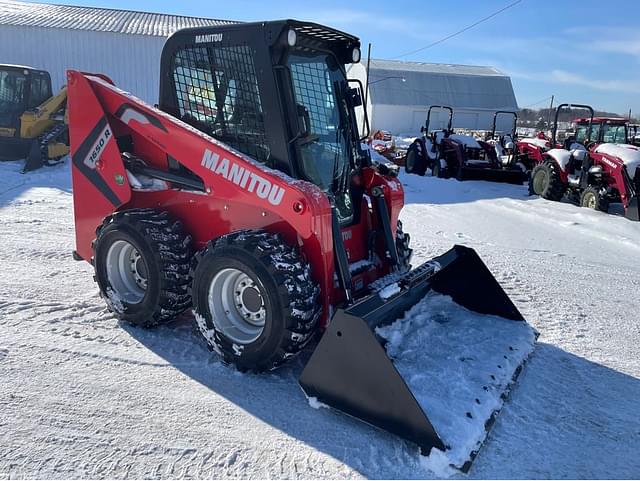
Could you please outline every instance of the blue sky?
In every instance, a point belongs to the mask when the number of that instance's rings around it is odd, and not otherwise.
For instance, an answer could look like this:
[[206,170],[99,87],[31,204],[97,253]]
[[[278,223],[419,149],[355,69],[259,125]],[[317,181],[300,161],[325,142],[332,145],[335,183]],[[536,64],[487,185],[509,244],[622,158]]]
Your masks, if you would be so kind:
[[[536,108],[548,105],[550,96],[555,94],[557,101],[592,104],[595,108],[627,114],[630,107],[637,116],[640,112],[640,0],[586,0],[574,1],[524,0],[519,4],[488,21],[446,42],[402,59],[416,61],[488,65],[494,66],[511,75],[519,106]],[[249,21],[286,18],[310,20],[339,28],[359,36],[366,52],[366,44],[371,41],[373,58],[393,58],[438,40],[509,4],[512,0],[404,1],[400,0],[338,1],[301,0],[267,1],[232,0],[222,1],[186,0],[62,0],[49,2],[139,10]]]

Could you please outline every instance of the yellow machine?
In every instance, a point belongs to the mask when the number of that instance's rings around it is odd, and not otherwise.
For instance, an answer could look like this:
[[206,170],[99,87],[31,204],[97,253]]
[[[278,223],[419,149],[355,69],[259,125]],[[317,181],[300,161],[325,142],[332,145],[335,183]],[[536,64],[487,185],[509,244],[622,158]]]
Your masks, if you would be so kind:
[[37,169],[44,165],[53,165],[69,153],[69,146],[66,109],[67,92],[65,87],[54,96],[52,93],[50,76],[48,72],[29,67],[10,65],[0,65],[0,160],[16,160],[25,159],[23,172]]

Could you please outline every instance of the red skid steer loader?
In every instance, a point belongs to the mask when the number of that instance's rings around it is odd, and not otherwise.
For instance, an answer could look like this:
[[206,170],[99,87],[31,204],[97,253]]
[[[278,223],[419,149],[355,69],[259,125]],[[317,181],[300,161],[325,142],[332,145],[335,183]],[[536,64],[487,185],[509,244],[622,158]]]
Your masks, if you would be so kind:
[[[210,347],[240,370],[257,372],[273,369],[295,355],[322,334],[299,379],[307,396],[417,444],[427,455],[434,447],[445,452],[453,447],[436,432],[422,406],[385,352],[380,327],[391,324],[433,292],[443,294],[465,308],[467,320],[484,313],[481,324],[500,321],[507,331],[533,332],[477,254],[461,245],[410,271],[411,248],[398,217],[403,204],[403,188],[392,165],[373,164],[367,150],[362,148],[354,111],[362,105],[361,86],[345,77],[345,65],[360,60],[359,40],[345,33],[312,23],[287,20],[181,30],[167,40],[161,58],[160,102],[157,109],[119,89],[104,75],[68,71],[68,96],[76,235],[75,258],[91,261],[102,297],[118,318],[145,327],[169,321],[192,306],[197,327]],[[508,339],[490,351],[500,354],[503,384],[487,371],[478,390],[503,395],[533,346],[532,336],[527,347],[519,349]],[[478,440],[455,466],[465,469],[482,442]],[[499,404],[484,403],[488,410],[482,425],[499,409]],[[469,421],[471,411],[454,415]],[[470,401],[481,405],[482,392]]]

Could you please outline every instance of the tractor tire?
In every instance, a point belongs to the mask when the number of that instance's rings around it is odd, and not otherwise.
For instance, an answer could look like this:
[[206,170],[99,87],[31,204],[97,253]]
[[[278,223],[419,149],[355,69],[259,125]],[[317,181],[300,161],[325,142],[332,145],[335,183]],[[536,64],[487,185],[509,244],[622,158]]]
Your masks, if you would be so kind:
[[396,247],[399,263],[399,268],[401,272],[408,272],[411,268],[411,260],[413,251],[410,247],[410,235],[404,232],[402,223],[399,219],[397,223],[396,242]]
[[427,164],[425,156],[426,154],[421,144],[417,141],[414,141],[407,151],[405,162],[405,171],[409,174],[414,174],[424,176],[427,169]]
[[538,195],[545,199],[550,200],[557,201],[561,200],[565,193],[566,187],[563,183],[558,172],[557,167],[554,163],[547,161],[535,167],[531,174],[529,182],[529,195]]
[[96,239],[93,244],[94,254],[92,260],[95,270],[95,279],[109,309],[121,320],[143,327],[151,327],[171,320],[191,306],[191,299],[188,292],[190,282],[191,238],[183,232],[181,223],[170,218],[167,212],[150,209],[134,209],[116,213],[106,218],[96,231]]
[[447,166],[442,168],[442,160],[439,158],[433,162],[432,172],[432,176],[440,178],[447,179],[451,178],[450,172],[446,161]]
[[604,212],[608,212],[609,206],[609,202],[602,191],[604,189],[591,186],[589,186],[581,193],[580,198],[580,206],[593,209]]
[[311,269],[295,248],[288,246],[278,235],[256,230],[231,233],[209,243],[205,248],[196,254],[192,275],[193,279],[192,292],[194,311],[197,327],[211,349],[219,353],[225,363],[234,365],[241,371],[261,372],[274,369],[300,352],[314,334],[321,311],[318,301],[320,290],[311,278]]

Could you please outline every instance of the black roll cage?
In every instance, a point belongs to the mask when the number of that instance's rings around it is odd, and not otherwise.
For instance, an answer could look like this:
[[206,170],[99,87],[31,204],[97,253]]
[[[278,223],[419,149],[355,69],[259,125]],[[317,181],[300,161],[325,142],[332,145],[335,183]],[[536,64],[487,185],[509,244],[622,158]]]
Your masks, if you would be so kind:
[[[344,126],[350,131],[348,135],[356,146],[358,157],[353,162],[367,164],[369,156],[360,148],[360,139],[355,121],[355,107],[349,97],[349,84],[357,83],[360,88],[360,99],[363,93],[362,84],[356,79],[347,79],[344,65],[352,62],[354,48],[361,48],[358,38],[337,30],[313,23],[293,20],[281,20],[268,22],[236,23],[179,30],[167,39],[161,55],[159,109],[181,119],[176,87],[173,77],[173,61],[178,52],[183,49],[202,47],[227,47],[248,46],[252,52],[264,120],[265,137],[270,153],[267,165],[282,171],[297,178],[303,178],[299,163],[300,155],[300,134],[304,129],[297,111],[290,71],[287,64],[288,55],[296,50],[331,54],[337,59],[346,81],[346,101],[352,125]],[[295,42],[292,47],[288,42],[292,29],[295,33]],[[367,136],[369,135],[368,118],[364,105]]]
[[552,146],[556,146],[559,114],[563,108],[571,109],[576,108],[587,110],[590,112],[590,116],[588,125],[587,138],[590,142],[591,138],[593,119],[595,115],[594,109],[588,105],[579,104],[563,103],[558,106],[556,110],[552,132]]
[[511,133],[512,139],[515,139],[516,135],[517,125],[518,116],[516,112],[512,111],[499,110],[494,113],[491,136],[490,138],[495,140],[495,137],[497,125],[497,118],[499,114],[508,114],[514,116],[513,127]]

